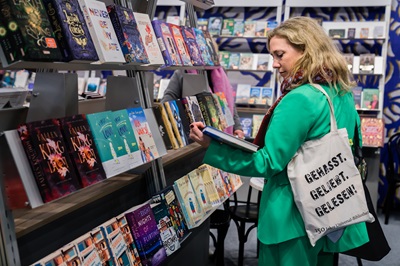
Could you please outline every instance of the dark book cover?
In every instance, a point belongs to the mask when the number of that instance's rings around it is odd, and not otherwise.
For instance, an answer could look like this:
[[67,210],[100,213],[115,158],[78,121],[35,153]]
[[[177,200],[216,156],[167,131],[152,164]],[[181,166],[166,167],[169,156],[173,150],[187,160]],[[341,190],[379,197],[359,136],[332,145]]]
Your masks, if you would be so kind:
[[55,34],[56,39],[62,53],[63,59],[65,61],[79,60],[86,61],[97,61],[98,57],[91,36],[84,19],[83,14],[78,4],[77,0],[43,0],[45,8]]
[[[77,190],[81,187],[73,165],[69,157],[68,150],[59,127],[58,120],[54,119],[31,122],[26,124],[27,128],[32,140],[33,149],[36,149],[38,163],[42,168],[44,176],[48,184],[51,194],[50,200],[53,200],[69,194]],[[48,200],[43,199],[47,203]]]
[[182,97],[181,101],[186,110],[188,117],[190,123],[197,122],[202,122],[204,125],[205,123],[199,104],[197,100],[196,96],[187,96],[183,98]]
[[4,18],[4,16],[1,11],[0,26],[0,45],[3,52],[6,60],[8,64],[10,64],[16,61],[19,57],[15,48],[15,47],[12,42],[12,38],[11,36],[12,32],[8,29],[7,25],[7,21]]
[[128,8],[115,4],[107,6],[108,12],[115,31],[123,53],[125,58],[126,62],[140,63],[144,63],[146,64],[150,63],[148,56],[144,47],[143,41],[138,29],[137,24],[132,11]]
[[40,61],[62,61],[62,56],[56,41],[55,36],[42,1],[38,0],[26,1],[19,1],[7,0],[11,12],[11,16],[15,19],[15,21],[18,26],[16,31],[19,32],[23,45],[23,59],[29,61],[39,60]]
[[167,209],[174,228],[177,233],[180,243],[188,236],[189,232],[181,207],[178,200],[176,196],[172,185],[165,188],[156,194],[152,198],[153,203],[160,203],[164,205]]
[[195,66],[199,66],[204,65],[204,63],[202,59],[200,50],[197,44],[194,32],[192,28],[187,26],[181,26],[182,35],[188,49],[190,56],[192,60],[192,64]]
[[206,46],[208,50],[212,60],[215,66],[219,66],[220,65],[219,61],[218,50],[216,47],[216,43],[213,42],[213,38],[210,33],[211,32],[205,31],[203,31],[206,43]]
[[104,170],[96,147],[93,138],[90,128],[85,115],[81,114],[59,119],[61,130],[68,148],[68,152],[77,172],[77,173],[80,178],[82,186],[86,187],[106,179],[106,175]]
[[181,59],[171,32],[168,23],[164,22],[160,20],[156,20],[152,21],[153,28],[163,56],[165,61],[165,65],[168,66],[178,66],[182,65]]
[[188,145],[189,144],[195,142],[189,137],[190,133],[190,123],[191,125],[189,118],[188,118],[186,109],[180,99],[178,99],[175,101],[178,109],[179,115],[183,129]]
[[[197,94],[196,95],[197,99],[199,103],[201,111],[202,111],[203,117],[206,123],[206,125],[211,126],[218,129],[221,129],[217,110],[215,104],[214,105],[214,100],[211,92],[202,92]],[[208,119],[206,117],[207,115]]]
[[[162,116],[162,112],[161,108],[163,108],[162,105],[157,105],[152,107],[158,126],[159,131],[161,136],[162,136],[164,143],[167,149],[173,149],[172,142],[171,144],[170,138],[167,131],[168,131],[167,127],[164,123]],[[169,124],[170,130],[172,130],[171,125],[170,126]]]
[[39,153],[33,144],[32,140],[31,131],[29,131],[27,125],[19,125],[17,131],[21,140],[24,149],[31,167],[33,174],[41,195],[43,202],[50,202],[53,198],[50,186],[44,174],[41,164],[40,165]]
[[193,30],[195,34],[196,41],[198,45],[204,64],[204,65],[209,66],[214,66],[213,60],[212,60],[209,49],[208,50],[207,45],[205,37],[203,31],[197,28],[193,28]]
[[165,262],[167,255],[161,239],[159,230],[158,230],[156,221],[150,205],[146,203],[146,204],[124,214],[133,234],[137,249],[143,266],[154,266],[161,265]]

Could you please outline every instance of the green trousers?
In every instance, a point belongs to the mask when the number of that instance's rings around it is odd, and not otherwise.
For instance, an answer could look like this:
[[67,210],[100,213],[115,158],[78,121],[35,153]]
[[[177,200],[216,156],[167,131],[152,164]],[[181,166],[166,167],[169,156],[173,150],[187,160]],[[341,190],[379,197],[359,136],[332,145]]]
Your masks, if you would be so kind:
[[334,257],[333,253],[327,253],[322,251],[323,245],[323,241],[317,241],[316,245],[312,247],[307,237],[300,237],[279,244],[267,245],[260,243],[260,248],[258,264],[260,266],[333,266]]

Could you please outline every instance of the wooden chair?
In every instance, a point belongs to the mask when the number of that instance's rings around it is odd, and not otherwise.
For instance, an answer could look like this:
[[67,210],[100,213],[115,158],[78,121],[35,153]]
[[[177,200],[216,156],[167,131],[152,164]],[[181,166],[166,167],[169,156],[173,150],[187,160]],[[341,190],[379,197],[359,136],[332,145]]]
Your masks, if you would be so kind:
[[393,134],[389,139],[388,144],[388,162],[386,174],[386,178],[388,183],[388,188],[386,196],[384,205],[385,219],[385,224],[388,224],[389,220],[390,213],[392,209],[395,198],[396,189],[400,186],[400,176],[399,172],[400,162],[400,132]]

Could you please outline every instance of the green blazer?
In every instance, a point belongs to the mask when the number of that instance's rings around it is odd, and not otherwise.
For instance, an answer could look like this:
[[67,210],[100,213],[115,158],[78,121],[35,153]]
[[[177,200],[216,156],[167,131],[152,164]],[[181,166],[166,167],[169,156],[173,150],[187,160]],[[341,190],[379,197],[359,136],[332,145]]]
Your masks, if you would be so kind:
[[[307,84],[298,87],[286,95],[274,110],[265,138],[265,147],[252,154],[235,149],[216,141],[212,141],[205,155],[204,162],[217,168],[244,176],[261,177],[268,179],[263,191],[260,206],[258,229],[258,239],[265,244],[275,244],[306,235],[302,219],[293,199],[293,195],[287,175],[287,165],[298,149],[306,141],[320,138],[330,131],[330,117],[329,106],[325,96],[311,85]],[[351,92],[341,96],[324,85],[323,87],[333,102],[336,120],[339,128],[347,127],[349,138],[353,138],[356,122],[359,126],[359,118]],[[346,228],[345,232],[337,243],[333,243],[326,236],[318,241],[325,241],[325,251],[344,251],[361,245],[369,241],[364,222]]]

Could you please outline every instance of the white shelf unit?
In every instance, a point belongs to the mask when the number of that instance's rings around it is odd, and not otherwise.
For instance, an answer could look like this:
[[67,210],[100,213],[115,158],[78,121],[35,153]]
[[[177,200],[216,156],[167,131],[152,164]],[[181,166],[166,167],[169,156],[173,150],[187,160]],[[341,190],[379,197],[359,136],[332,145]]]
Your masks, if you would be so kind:
[[[284,15],[284,20],[287,20],[291,16],[291,9],[309,7],[343,7],[341,8],[350,7],[385,7],[384,16],[384,20],[378,21],[340,21],[340,20],[329,22],[323,22],[323,26],[328,33],[329,29],[336,29],[341,28],[346,29],[346,35],[347,37],[347,29],[351,27],[357,29],[355,34],[357,41],[367,41],[365,42],[374,41],[381,42],[381,48],[382,46],[381,54],[375,56],[375,68],[374,73],[369,75],[380,75],[379,84],[378,84],[380,96],[379,107],[380,112],[376,115],[381,119],[382,115],[385,84],[385,72],[388,49],[388,41],[390,20],[391,4],[391,0],[383,0],[379,1],[371,0],[338,0],[334,1],[320,0],[286,0]],[[373,35],[373,26],[383,26],[383,37],[375,38]],[[362,27],[366,27],[370,28],[368,38],[357,38],[360,34],[360,30]],[[353,69],[358,68],[352,72],[358,75],[359,57],[355,55]],[[345,41],[350,40],[345,37]],[[341,39],[336,39],[334,40],[338,41]]]

